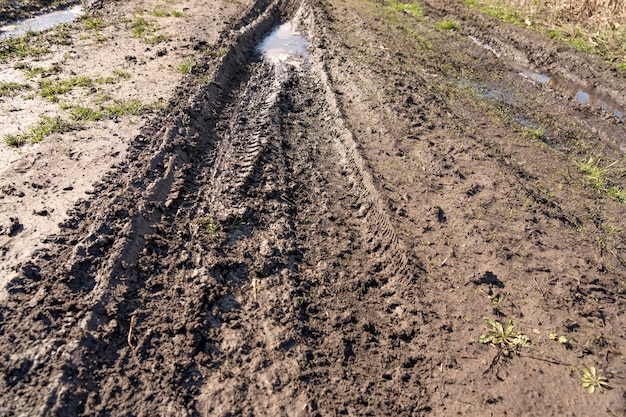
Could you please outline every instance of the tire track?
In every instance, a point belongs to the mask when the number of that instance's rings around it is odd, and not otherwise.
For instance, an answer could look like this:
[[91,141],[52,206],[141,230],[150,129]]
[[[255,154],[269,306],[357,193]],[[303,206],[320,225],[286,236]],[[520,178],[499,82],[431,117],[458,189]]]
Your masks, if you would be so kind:
[[[371,237],[370,250],[373,255],[379,257],[379,263],[373,268],[377,271],[383,270],[390,275],[400,279],[414,275],[406,249],[400,241],[384,208],[385,201],[378,192],[366,163],[359,152],[357,142],[353,133],[345,121],[342,110],[329,77],[328,69],[324,63],[324,59],[320,57],[312,65],[313,74],[319,79],[333,124],[331,128],[334,134],[334,144],[337,151],[352,183],[354,189],[359,190],[359,217],[362,217],[366,234]],[[305,12],[305,18],[310,28],[311,38],[322,32],[315,29],[319,26],[314,11]],[[317,41],[323,43],[322,39]]]

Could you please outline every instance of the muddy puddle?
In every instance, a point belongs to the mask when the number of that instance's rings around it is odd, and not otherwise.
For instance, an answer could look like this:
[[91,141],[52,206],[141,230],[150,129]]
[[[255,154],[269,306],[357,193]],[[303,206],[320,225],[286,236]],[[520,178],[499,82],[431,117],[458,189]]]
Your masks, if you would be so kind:
[[[616,117],[622,122],[626,122],[626,109],[622,108],[613,100],[604,96],[593,89],[573,82],[562,77],[546,73],[538,72],[509,61],[508,63],[524,77],[540,84],[545,85],[564,94],[567,97],[580,103],[593,107],[602,109],[605,112]],[[488,44],[482,42],[477,38],[470,35],[468,37],[471,41],[500,58],[501,54]]]
[[292,22],[286,22],[277,26],[258,46],[258,50],[265,59],[278,66],[288,64],[299,66],[304,62],[308,61],[309,57],[309,42],[294,25]]
[[607,97],[604,97],[593,89],[585,87],[561,77],[533,71],[526,68],[517,68],[523,76],[529,79],[559,91],[566,96],[580,103],[599,108],[607,113],[616,117],[622,122],[626,122],[626,111],[615,103],[615,102]]
[[58,25],[70,23],[80,16],[84,13],[82,8],[77,6],[69,9],[55,11],[37,17],[24,20],[0,27],[0,38],[12,38],[22,36],[30,32],[39,32],[50,29]]

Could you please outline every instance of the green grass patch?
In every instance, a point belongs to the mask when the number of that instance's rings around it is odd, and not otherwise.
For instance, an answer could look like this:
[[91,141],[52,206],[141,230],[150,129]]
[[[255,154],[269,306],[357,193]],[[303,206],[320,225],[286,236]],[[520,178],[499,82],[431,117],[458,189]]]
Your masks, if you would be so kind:
[[165,17],[169,16],[169,13],[166,11],[162,9],[157,9],[159,8],[152,10],[149,14],[155,17]]
[[132,99],[130,100],[116,100],[110,105],[102,106],[101,111],[106,118],[113,118],[128,115],[139,115],[158,107],[154,105],[147,105],[136,99]]
[[12,82],[0,82],[0,97],[7,96],[12,96],[19,91],[25,90],[31,87],[27,84]]
[[140,38],[155,31],[156,27],[154,22],[149,21],[142,17],[138,17],[132,22],[131,26],[135,38]]
[[525,138],[538,141],[542,139],[545,135],[545,131],[542,127],[534,128],[529,127],[525,127],[522,132],[522,136]]
[[65,80],[61,80],[53,81],[55,80],[44,79],[39,82],[40,96],[51,102],[59,102],[59,96],[65,94],[78,87],[87,88],[91,88],[103,84],[115,84],[118,80],[113,77],[102,77],[94,79],[86,76],[78,76]]
[[455,30],[459,29],[459,23],[452,19],[446,19],[436,23],[436,27],[441,30]]
[[155,17],[174,17],[178,18],[187,16],[181,11],[169,11],[169,12],[163,9],[159,8],[155,8],[155,9],[148,13],[151,15]]
[[81,20],[83,24],[85,29],[95,31],[99,31],[105,28],[105,27],[109,25],[102,19],[97,17],[91,16],[83,16],[79,19]]
[[34,45],[34,40],[36,36],[34,33],[28,33],[23,36],[15,38],[4,39],[0,41],[0,59],[7,59],[17,57],[26,57],[40,55],[49,52],[49,48]]
[[497,0],[462,0],[464,4],[481,12],[497,18],[509,23],[520,25],[525,25],[525,20],[518,12],[515,8]]
[[406,13],[416,18],[421,19],[423,16],[423,12],[420,5],[416,2],[411,2],[405,3],[403,2],[393,1],[387,6],[387,10],[394,12],[401,12]]
[[19,147],[26,143],[37,143],[42,141],[46,137],[56,133],[63,133],[71,130],[75,128],[73,124],[59,117],[42,116],[38,124],[30,128],[26,133],[17,135],[5,135],[4,139],[6,144],[13,147]]
[[[100,99],[97,110],[90,107],[79,105],[61,105],[61,108],[68,111],[69,116],[72,121],[98,121],[108,119],[112,119],[129,115],[139,115],[161,107],[157,104],[145,104],[136,98],[129,100],[115,100],[110,104],[104,105]],[[103,100],[107,100],[106,96]]]
[[101,112],[85,106],[76,105],[69,108],[69,115],[71,120],[76,121],[98,121],[104,119],[104,114]]
[[143,42],[147,44],[155,45],[160,43],[169,41],[172,38],[168,35],[152,35],[152,36],[145,38]]
[[59,26],[52,30],[48,32],[43,32],[43,37],[49,42],[53,44],[60,45],[72,45],[72,38],[68,30],[69,26],[68,24]]
[[528,8],[513,8],[504,0],[461,0],[468,6],[480,12],[519,26],[528,27],[536,31],[544,33],[553,39],[584,53],[589,53],[601,56],[609,63],[621,70],[626,71],[626,25],[592,24],[581,22],[572,21],[560,14],[550,10],[550,5],[534,3]]
[[31,67],[26,64],[15,65],[14,69],[19,69],[23,71],[27,79],[31,79],[44,74],[50,74],[59,72],[60,68],[55,66],[48,69],[41,67]]
[[617,161],[603,167],[600,165],[601,161],[600,157],[591,156],[589,159],[577,162],[576,165],[580,172],[585,173],[585,180],[593,187],[605,193],[612,198],[622,203],[626,203],[626,190],[620,187],[613,185],[611,178],[612,169],[617,163]]

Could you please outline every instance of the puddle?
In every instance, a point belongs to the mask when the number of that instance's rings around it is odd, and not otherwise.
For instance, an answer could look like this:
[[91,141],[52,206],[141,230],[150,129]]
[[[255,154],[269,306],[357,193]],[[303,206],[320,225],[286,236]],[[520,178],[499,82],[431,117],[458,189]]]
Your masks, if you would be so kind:
[[563,78],[547,74],[537,72],[524,68],[520,68],[521,74],[527,78],[560,91],[565,95],[570,98],[581,103],[594,107],[598,107],[607,113],[614,115],[622,122],[626,122],[626,111],[615,103],[612,99],[602,96],[590,88],[586,88]]
[[24,20],[11,24],[0,27],[0,38],[12,38],[22,36],[30,32],[40,32],[61,24],[65,24],[71,22],[84,13],[82,7],[74,7],[66,10],[59,10],[52,12],[33,18]]
[[295,28],[291,22],[287,22],[280,25],[267,36],[261,43],[258,48],[263,57],[276,65],[289,63],[297,66],[301,63],[308,60],[309,56],[308,48],[310,44],[299,31]]

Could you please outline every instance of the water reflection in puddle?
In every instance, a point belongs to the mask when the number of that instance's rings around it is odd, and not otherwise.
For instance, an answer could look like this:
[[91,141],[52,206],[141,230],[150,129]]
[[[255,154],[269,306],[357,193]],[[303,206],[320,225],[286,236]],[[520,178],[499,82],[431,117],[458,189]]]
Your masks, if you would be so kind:
[[308,60],[309,56],[308,49],[309,43],[293,25],[290,21],[280,25],[265,38],[261,43],[258,48],[264,58],[276,65],[289,63],[297,66],[302,62]]
[[49,13],[33,18],[24,20],[8,25],[0,27],[0,38],[12,38],[22,36],[30,32],[38,32],[46,30],[58,25],[69,23],[71,22],[84,13],[81,7],[76,7],[66,10],[60,10]]

